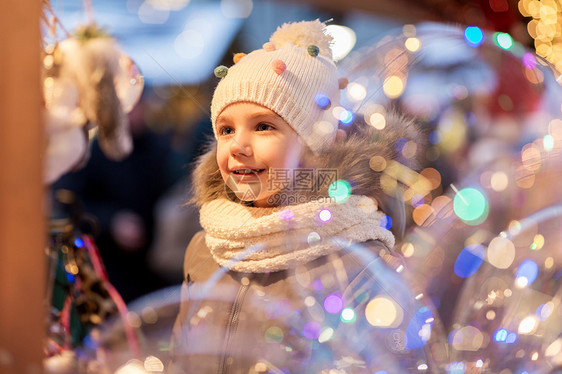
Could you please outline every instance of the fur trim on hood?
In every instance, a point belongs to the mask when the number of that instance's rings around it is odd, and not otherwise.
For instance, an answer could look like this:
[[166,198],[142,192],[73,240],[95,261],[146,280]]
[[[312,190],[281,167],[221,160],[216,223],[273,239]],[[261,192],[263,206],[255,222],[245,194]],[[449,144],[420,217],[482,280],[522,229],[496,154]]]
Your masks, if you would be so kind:
[[[375,198],[383,211],[393,219],[396,233],[399,237],[404,227],[395,227],[405,225],[405,216],[403,194],[403,186],[399,183],[406,178],[395,174],[421,170],[421,161],[425,155],[427,139],[419,124],[410,119],[390,111],[386,116],[386,127],[382,130],[378,130],[358,118],[349,130],[346,138],[337,142],[324,153],[317,155],[305,147],[299,167],[334,170],[338,180],[345,180],[350,183],[353,195],[363,195]],[[192,184],[192,202],[199,206],[214,199],[226,197],[236,201],[236,197],[225,185],[220,173],[216,159],[216,140],[210,146],[207,152],[200,157],[193,173]],[[392,194],[381,186],[381,177],[386,174],[393,160],[405,166],[401,171],[394,168],[393,179],[398,179],[398,187]],[[302,195],[328,196],[329,184],[324,183],[297,194]]]

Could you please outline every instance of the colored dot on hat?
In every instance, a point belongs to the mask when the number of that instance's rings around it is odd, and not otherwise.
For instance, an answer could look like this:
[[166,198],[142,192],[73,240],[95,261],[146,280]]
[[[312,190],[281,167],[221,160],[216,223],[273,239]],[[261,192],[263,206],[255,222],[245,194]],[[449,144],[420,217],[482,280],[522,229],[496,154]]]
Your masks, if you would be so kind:
[[246,56],[246,54],[244,53],[236,53],[233,57],[233,61],[235,64],[239,62],[242,58]]
[[271,42],[267,42],[263,44],[263,49],[269,52],[275,51],[276,49],[276,47],[274,43]]
[[279,75],[280,75],[286,70],[286,66],[284,62],[282,60],[278,59],[277,59],[272,62],[272,67],[275,73]]
[[307,48],[308,54],[313,57],[314,57],[318,56],[319,52],[319,48],[315,45],[309,45]]
[[217,67],[216,67],[214,71],[215,76],[218,78],[222,78],[226,76],[228,72],[228,68],[226,66],[222,65],[221,65]]
[[329,98],[325,95],[321,93],[317,93],[315,97],[315,101],[318,106],[323,109],[325,109],[329,107],[331,103]]
[[339,89],[343,90],[344,89],[347,87],[348,83],[349,82],[347,78],[343,77],[338,79],[338,83]]

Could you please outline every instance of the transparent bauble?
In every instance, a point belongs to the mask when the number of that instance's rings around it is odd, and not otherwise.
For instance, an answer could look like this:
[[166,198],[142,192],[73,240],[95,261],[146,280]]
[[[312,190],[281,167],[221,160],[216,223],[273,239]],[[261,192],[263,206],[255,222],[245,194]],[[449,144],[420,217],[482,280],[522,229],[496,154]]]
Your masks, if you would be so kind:
[[453,329],[448,336],[451,352],[452,365],[466,369],[477,368],[475,372],[536,373],[551,373],[562,365],[562,309],[560,305],[562,265],[560,257],[560,248],[562,216],[562,206],[558,205],[544,209],[514,224],[484,244],[486,252],[481,252],[482,263],[466,281],[455,310]]
[[[400,259],[391,255],[382,245],[354,244],[335,238],[324,241],[313,233],[304,237],[285,236],[286,244],[292,248],[323,244],[332,246],[332,252],[308,263],[296,264],[287,270],[268,273],[245,273],[229,271],[215,263],[203,262],[189,276],[181,291],[183,301],[178,314],[179,296],[174,289],[167,290],[168,294],[156,293],[129,305],[128,323],[132,322],[140,333],[140,357],[133,357],[121,321],[110,325],[94,339],[96,351],[108,352],[97,356],[105,358],[104,366],[109,372],[124,373],[149,372],[147,366],[164,368],[170,373],[227,371],[245,373],[365,373],[439,372],[446,362],[445,338],[435,311],[424,295],[415,293],[403,273],[404,268]],[[263,245],[256,245],[238,257],[233,263],[270,249]],[[172,344],[169,340],[176,315]],[[176,296],[174,304],[170,295]]]

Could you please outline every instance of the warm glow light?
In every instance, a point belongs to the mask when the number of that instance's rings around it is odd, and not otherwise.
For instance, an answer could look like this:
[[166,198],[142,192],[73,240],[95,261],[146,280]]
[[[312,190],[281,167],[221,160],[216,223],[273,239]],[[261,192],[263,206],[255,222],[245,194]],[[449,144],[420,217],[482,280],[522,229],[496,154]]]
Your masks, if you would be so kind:
[[384,80],[383,86],[383,90],[387,97],[393,99],[399,97],[403,93],[404,89],[404,83],[400,77],[396,76],[390,76]]
[[358,83],[354,82],[351,82],[347,87],[347,91],[348,97],[354,101],[358,102],[362,100],[366,97],[367,92],[364,86]]
[[[525,17],[532,17],[527,26],[527,30],[529,34],[535,41],[535,48],[536,52],[539,56],[543,57],[555,67],[560,73],[562,66],[562,53],[560,53],[559,47],[562,42],[562,35],[560,32],[559,25],[562,20],[562,14],[560,11],[560,3],[550,0],[539,1],[535,0],[520,0],[518,6],[520,13]],[[510,42],[506,38],[505,42]],[[503,48],[502,44],[498,44]]]
[[549,345],[545,351],[545,356],[548,357],[552,357],[557,355],[561,352],[562,348],[562,338],[559,338]]
[[145,359],[144,364],[144,369],[150,372],[163,372],[164,370],[164,366],[161,360],[154,356],[149,356]]
[[367,305],[365,311],[365,315],[370,325],[377,327],[397,327],[402,322],[403,316],[403,312],[400,306],[396,304],[393,300],[383,296],[378,296],[371,300]]
[[484,336],[477,327],[469,326],[465,326],[455,332],[453,336],[452,343],[453,347],[457,350],[464,351],[476,351],[480,349],[484,341]]
[[518,328],[518,332],[521,334],[530,334],[534,332],[536,328],[537,322],[536,318],[533,316],[528,316],[521,321]]
[[490,243],[488,247],[487,254],[487,259],[491,265],[501,269],[505,269],[509,267],[513,262],[515,257],[515,246],[509,239],[501,237],[495,237]]
[[356,34],[351,28],[339,25],[330,24],[326,26],[326,33],[333,37],[333,42],[331,46],[334,61],[338,61],[344,58],[352,50],[355,45],[356,41]]
[[434,214],[434,210],[430,205],[426,204],[422,204],[415,208],[412,214],[413,219],[415,223],[419,226],[422,226],[426,221],[429,218]]
[[380,130],[384,129],[386,126],[386,119],[383,114],[376,112],[371,115],[371,116],[367,117],[367,123],[374,127],[375,129]]
[[490,183],[493,190],[498,191],[498,192],[503,191],[507,188],[508,184],[508,178],[505,172],[499,171],[501,172],[496,172],[492,174]]
[[333,337],[334,331],[332,328],[328,327],[328,328],[323,329],[318,338],[319,343],[323,343],[328,341]]
[[421,43],[419,39],[414,37],[409,37],[405,42],[405,46],[409,51],[414,52],[418,51],[420,49],[421,45]]
[[412,243],[404,243],[401,248],[401,253],[402,251],[403,256],[407,258],[413,256],[414,252],[415,252],[415,248]]

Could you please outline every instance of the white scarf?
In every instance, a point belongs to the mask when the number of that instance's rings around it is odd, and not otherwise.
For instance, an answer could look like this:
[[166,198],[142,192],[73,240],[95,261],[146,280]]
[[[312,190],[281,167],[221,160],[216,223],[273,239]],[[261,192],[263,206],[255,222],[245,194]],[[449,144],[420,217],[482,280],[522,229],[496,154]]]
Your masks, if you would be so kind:
[[[206,233],[206,243],[217,264],[235,271],[257,273],[284,270],[313,260],[337,250],[338,248],[324,240],[336,237],[354,242],[364,242],[370,240],[379,240],[391,249],[394,245],[394,236],[390,231],[380,226],[380,220],[386,215],[377,209],[376,204],[369,197],[351,195],[347,201],[343,203],[313,201],[298,205],[268,208],[248,207],[224,198],[214,200],[203,205],[200,214],[201,224]],[[299,238],[295,243],[294,238]]]

